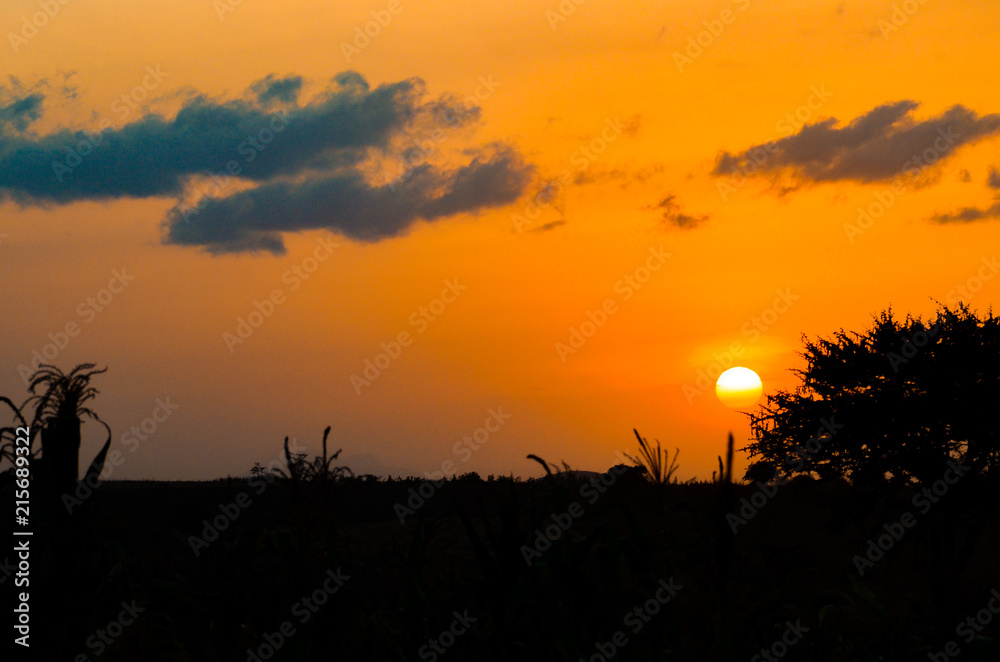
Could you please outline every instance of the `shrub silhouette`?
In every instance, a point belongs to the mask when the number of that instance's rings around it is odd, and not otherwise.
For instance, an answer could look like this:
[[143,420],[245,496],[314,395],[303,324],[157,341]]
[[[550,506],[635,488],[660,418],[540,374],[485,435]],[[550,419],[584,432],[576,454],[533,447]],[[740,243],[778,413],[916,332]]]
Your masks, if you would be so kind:
[[796,371],[803,381],[796,389],[767,396],[766,403],[750,414],[753,441],[745,448],[755,460],[747,470],[746,479],[759,479],[764,473],[814,474],[822,478],[849,477],[855,484],[888,481],[895,484],[928,483],[940,478],[952,460],[970,466],[970,475],[996,474],[1000,457],[1000,429],[990,409],[1000,395],[1000,320],[991,313],[981,319],[961,303],[956,311],[942,305],[933,324],[909,315],[903,323],[894,319],[890,308],[874,318],[873,327],[861,333],[839,331],[830,339],[805,340],[806,369]]
[[678,480],[674,475],[678,468],[677,461],[679,454],[679,448],[676,448],[672,459],[668,450],[664,453],[658,439],[655,448],[634,429],[633,431],[638,440],[640,447],[640,452],[638,458],[624,452],[624,456],[636,466],[644,470],[646,478],[657,486],[661,486],[672,483],[676,484]]
[[[322,456],[317,456],[310,462],[306,453],[291,453],[289,446],[289,437],[285,436],[284,445],[284,452],[286,459],[287,471],[280,468],[273,469],[275,474],[297,485],[314,481],[318,481],[324,483],[328,480],[336,480],[346,476],[354,476],[352,470],[345,466],[331,466],[343,450],[339,448],[335,453],[328,455],[327,448],[327,439],[332,427],[328,426],[324,431],[322,442]],[[258,464],[250,471],[256,474],[260,473]]]
[[[108,433],[108,438],[86,472],[86,480],[94,484],[102,469],[111,440],[111,430],[87,404],[99,391],[89,384],[93,375],[105,373],[107,369],[95,370],[95,364],[85,363],[77,366],[67,375],[53,365],[43,364],[33,373],[29,386],[31,397],[19,408],[6,398],[0,399],[12,409],[21,423],[27,425],[25,411],[33,404],[35,408],[30,427],[30,442],[33,447],[36,435],[41,438],[41,459],[36,458],[37,450],[31,450],[33,478],[40,483],[43,496],[50,506],[56,503],[61,495],[73,492],[78,478],[79,452],[81,440],[81,426],[84,418],[89,418],[103,425]],[[14,428],[4,428],[0,433],[5,440],[2,446],[2,454],[13,460],[12,448],[7,448]]]

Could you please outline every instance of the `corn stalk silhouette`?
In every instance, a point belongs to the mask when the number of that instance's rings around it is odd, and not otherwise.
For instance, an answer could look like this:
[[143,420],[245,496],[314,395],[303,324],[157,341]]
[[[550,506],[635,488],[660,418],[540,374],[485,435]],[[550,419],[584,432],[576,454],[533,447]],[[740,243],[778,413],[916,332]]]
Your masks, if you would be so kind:
[[[77,366],[68,374],[49,364],[42,364],[33,374],[28,387],[31,395],[20,408],[6,397],[0,397],[0,401],[12,409],[21,425],[30,428],[29,451],[33,480],[40,484],[42,498],[45,504],[43,511],[57,519],[69,514],[59,507],[60,496],[75,491],[78,475],[82,423],[87,417],[99,423],[107,430],[107,440],[86,471],[84,479],[88,484],[94,485],[102,471],[111,440],[111,429],[87,404],[100,392],[89,383],[93,376],[104,373],[107,369],[95,369],[95,364],[85,363]],[[0,456],[15,460],[15,427],[0,428]],[[36,436],[41,439],[41,459],[37,458],[38,449],[33,449]],[[24,412],[34,405],[34,413],[29,426]]]

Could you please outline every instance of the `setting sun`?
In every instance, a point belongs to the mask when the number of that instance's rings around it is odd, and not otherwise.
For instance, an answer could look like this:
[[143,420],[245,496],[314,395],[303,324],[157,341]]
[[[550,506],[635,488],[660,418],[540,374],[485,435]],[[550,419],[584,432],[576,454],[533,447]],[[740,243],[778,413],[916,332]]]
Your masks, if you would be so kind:
[[745,407],[755,404],[762,394],[762,381],[754,371],[744,367],[734,367],[722,373],[719,377],[716,384],[716,393],[720,401],[727,406],[732,408]]

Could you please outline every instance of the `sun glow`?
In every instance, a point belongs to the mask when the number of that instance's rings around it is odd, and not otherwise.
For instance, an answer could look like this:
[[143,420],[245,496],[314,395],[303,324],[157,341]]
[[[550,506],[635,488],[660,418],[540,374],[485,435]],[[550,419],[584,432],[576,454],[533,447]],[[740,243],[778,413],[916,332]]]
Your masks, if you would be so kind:
[[762,381],[754,371],[744,367],[734,367],[722,373],[719,377],[716,384],[716,394],[720,401],[725,405],[732,408],[748,407],[756,403],[762,394]]

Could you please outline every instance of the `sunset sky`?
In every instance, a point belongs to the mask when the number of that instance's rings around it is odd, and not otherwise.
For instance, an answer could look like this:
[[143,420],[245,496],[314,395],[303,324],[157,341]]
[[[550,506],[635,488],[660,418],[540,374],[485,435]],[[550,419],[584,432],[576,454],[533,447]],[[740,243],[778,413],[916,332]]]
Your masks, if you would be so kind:
[[[459,2],[439,0],[147,2],[9,0],[0,5],[0,271],[0,393],[21,403],[35,351],[67,372],[83,361],[106,366],[93,407],[111,427],[124,459],[113,478],[211,479],[277,460],[286,434],[315,454],[327,424],[342,460],[357,472],[424,474],[451,462],[459,473],[540,475],[528,452],[577,469],[605,470],[638,448],[631,429],[679,450],[680,478],[710,478],[729,431],[745,446],[748,420],[717,401],[713,386],[720,368],[743,364],[761,375],[765,393],[794,387],[803,337],[865,328],[880,310],[931,315],[937,301],[985,310],[996,302],[1000,201],[1000,100],[997,2],[729,2]],[[80,465],[88,464],[105,438],[100,425],[86,424]]]

